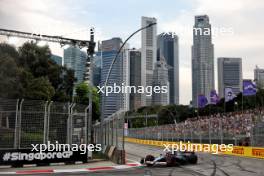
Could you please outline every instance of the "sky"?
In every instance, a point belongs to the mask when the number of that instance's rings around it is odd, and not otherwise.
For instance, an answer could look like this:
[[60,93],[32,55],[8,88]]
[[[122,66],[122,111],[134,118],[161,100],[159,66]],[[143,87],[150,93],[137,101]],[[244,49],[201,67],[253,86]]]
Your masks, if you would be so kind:
[[[264,11],[264,0],[219,0],[215,1],[209,0],[127,0],[42,0],[0,0],[0,28],[24,31],[50,35],[57,35],[81,39],[89,39],[89,31],[90,27],[95,27],[95,40],[100,41],[116,37],[120,37],[124,40],[133,32],[139,28],[141,23],[141,16],[153,17],[157,18],[157,23],[158,33],[167,32],[171,32],[176,33],[179,37],[180,91],[180,104],[188,104],[191,99],[191,56],[192,34],[191,29],[194,23],[194,16],[206,14],[209,16],[211,25],[216,28],[232,29],[232,34],[222,34],[213,36],[215,62],[215,71],[216,89],[217,87],[217,57],[242,57],[243,79],[253,79],[254,75],[253,71],[256,65],[264,69],[264,25],[263,21]],[[141,48],[140,33],[129,41],[130,47]],[[54,54],[62,55],[63,48],[56,44],[49,44]],[[17,46],[25,41],[15,38],[9,38],[8,42]],[[5,40],[5,37],[0,37],[1,40]]]

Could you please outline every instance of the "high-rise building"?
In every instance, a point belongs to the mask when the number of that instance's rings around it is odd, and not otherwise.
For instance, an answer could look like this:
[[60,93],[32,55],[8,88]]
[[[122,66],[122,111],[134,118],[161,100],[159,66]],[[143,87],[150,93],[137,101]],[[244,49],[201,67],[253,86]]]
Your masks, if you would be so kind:
[[[122,52],[121,53],[122,58],[121,63],[122,64],[121,71],[122,78],[121,79],[124,86],[129,86],[130,82],[130,65],[129,50],[129,46],[127,43],[124,47]],[[129,99],[130,93],[128,92],[124,93],[123,93],[121,97],[122,97],[122,102],[121,100],[122,105],[122,109],[126,111],[128,111],[130,106],[129,103],[130,103]]]
[[76,47],[72,47],[72,46],[64,50],[64,64],[67,68],[75,70],[74,71],[74,75],[77,80],[75,84],[78,84],[84,81],[84,76],[86,68],[85,68],[87,57],[87,56],[86,52],[82,51],[78,48]]
[[[129,58],[130,64],[129,71],[130,69],[129,84],[131,86],[141,86],[141,52],[137,50],[132,50],[130,51],[129,52]],[[130,103],[128,104],[130,105],[129,110],[135,110],[141,107],[141,95],[140,93],[136,93],[132,92],[131,94],[130,92],[129,99]]]
[[258,88],[263,89],[264,89],[264,69],[260,69],[257,65],[256,68],[254,70],[254,79],[256,83]]
[[162,57],[164,57],[167,64],[168,70],[168,78],[170,87],[169,88],[170,95],[169,100],[169,104],[179,104],[179,51],[178,40],[178,36],[171,33],[163,33],[157,36],[157,58]]
[[[157,33],[157,27],[158,26],[154,25],[142,31],[141,32],[141,46],[142,44],[141,51],[141,85],[145,87],[148,86],[152,86],[154,65],[157,59],[156,54],[157,46],[156,48],[157,42],[157,37],[156,39]],[[152,23],[156,23],[157,22],[156,18],[144,17],[142,17],[141,22],[141,26],[144,27]],[[152,97],[151,97],[143,95],[142,94],[141,99],[142,106],[148,106],[152,104]]]
[[169,88],[168,71],[167,65],[164,57],[160,57],[159,61],[156,62],[154,70],[153,79],[153,88],[157,86],[161,88],[161,90],[163,86],[166,86],[168,91],[165,93],[161,93],[163,92],[157,93],[153,92],[153,104],[156,105],[168,105],[169,103],[169,93],[170,95]]
[[210,97],[210,91],[214,89],[214,47],[212,43],[211,30],[211,25],[209,22],[209,18],[206,14],[201,16],[195,16],[195,22],[193,30],[193,35],[192,58],[192,102],[195,107],[197,107],[197,104],[198,96],[202,94],[206,96],[209,101]]
[[232,58],[220,57],[222,58],[218,58],[218,85],[219,97],[222,98],[224,97],[225,93],[225,88],[232,88],[233,93],[236,94],[240,93],[242,90],[242,80],[243,82],[242,75],[242,59],[240,58]]
[[50,58],[50,59],[58,65],[62,66],[62,57],[57,55],[52,54]]
[[[117,53],[119,49],[122,44],[122,40],[119,38],[111,38],[113,39],[102,41],[101,51],[102,49],[102,58],[101,77],[101,81],[100,86],[104,86],[110,66]],[[121,93],[116,93],[112,92],[114,93],[109,93],[107,97],[105,94],[101,94],[101,105],[103,111],[101,112],[105,118],[119,110],[125,109],[126,111],[127,105],[127,100],[125,95],[120,92]],[[127,69],[128,68],[124,68],[124,62],[128,63],[125,61],[127,57],[124,56],[125,52],[121,52],[117,58],[116,62],[113,65],[111,73],[108,80],[107,86],[113,86],[114,88],[114,84],[118,86],[122,86],[122,82],[124,86],[126,82],[128,81],[124,79],[124,75]]]
[[93,84],[95,87],[100,85],[101,79],[101,75],[102,59],[102,53],[103,52],[100,51],[96,52],[94,57],[93,60]]

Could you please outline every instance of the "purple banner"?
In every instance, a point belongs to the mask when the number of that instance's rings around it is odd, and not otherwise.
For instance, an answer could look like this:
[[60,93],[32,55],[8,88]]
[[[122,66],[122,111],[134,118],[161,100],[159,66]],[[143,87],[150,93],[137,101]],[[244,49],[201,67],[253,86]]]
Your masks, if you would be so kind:
[[198,106],[199,108],[203,108],[208,104],[208,100],[207,100],[206,96],[202,95],[199,95],[198,98]]
[[219,101],[219,97],[216,91],[217,90],[212,90],[210,93],[210,103],[213,104],[217,104]]
[[232,88],[228,87],[230,88],[225,88],[225,102],[228,102],[234,99],[236,96],[233,92]]
[[255,95],[257,91],[257,87],[256,87],[255,83],[254,83],[250,80],[244,80],[243,83],[243,96],[250,96]]

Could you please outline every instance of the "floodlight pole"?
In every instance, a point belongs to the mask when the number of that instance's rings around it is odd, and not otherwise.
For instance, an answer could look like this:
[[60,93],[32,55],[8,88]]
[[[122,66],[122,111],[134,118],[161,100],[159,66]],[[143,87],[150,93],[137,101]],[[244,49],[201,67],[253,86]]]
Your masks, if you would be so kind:
[[[115,57],[112,62],[108,71],[105,82],[104,83],[104,87],[106,87],[108,83],[109,78],[114,64],[115,63],[117,58],[125,45],[130,38],[131,38],[137,33],[152,26],[156,25],[156,23],[152,23],[139,29],[132,33],[124,42],[119,49],[115,56]],[[102,101],[101,113],[100,120],[101,120],[100,125],[100,139],[99,137],[101,145],[103,145],[103,126],[104,116],[103,112],[104,114],[104,109],[106,96],[106,92],[105,90]]]

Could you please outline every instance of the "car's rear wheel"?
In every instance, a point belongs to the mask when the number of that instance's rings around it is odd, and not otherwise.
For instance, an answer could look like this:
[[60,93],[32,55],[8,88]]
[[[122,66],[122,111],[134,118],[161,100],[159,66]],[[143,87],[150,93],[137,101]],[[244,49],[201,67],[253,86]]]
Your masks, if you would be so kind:
[[167,157],[166,158],[166,163],[168,164],[165,164],[169,167],[174,166],[176,165],[176,161],[173,157],[169,156]]
[[197,164],[198,159],[196,155],[191,155],[189,159],[189,163],[192,164]]

